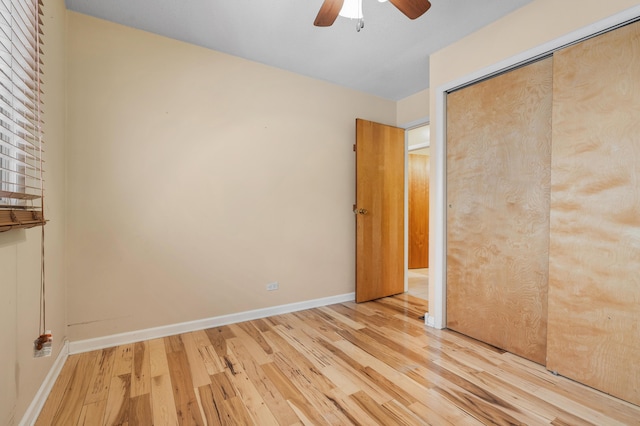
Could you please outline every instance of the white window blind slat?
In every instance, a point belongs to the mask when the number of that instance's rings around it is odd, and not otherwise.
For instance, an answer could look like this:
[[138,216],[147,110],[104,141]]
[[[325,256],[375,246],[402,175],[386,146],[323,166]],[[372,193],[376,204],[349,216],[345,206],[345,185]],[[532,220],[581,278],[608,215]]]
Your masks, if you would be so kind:
[[24,142],[28,142],[32,145],[37,145],[38,131],[39,126],[30,119],[21,115],[19,111],[13,111],[12,117],[4,113],[9,112],[5,110],[3,114],[7,120],[3,120],[2,126],[6,132],[13,134],[15,138],[23,140]]
[[[20,146],[13,145],[11,142],[5,141],[0,138],[0,145],[10,151],[8,152],[14,151],[17,155],[24,156],[27,160],[40,161],[40,151],[34,151],[24,147],[24,145]],[[0,122],[1,124],[1,119]]]
[[[44,165],[44,161],[41,162],[40,153],[35,151],[32,155],[26,156],[15,150],[10,148],[8,149],[2,143],[0,146],[0,159],[6,164],[0,163],[0,169],[9,171],[13,170],[17,173],[24,173],[24,170],[16,170],[16,165],[19,165],[30,170],[36,171],[38,173],[32,173],[33,177],[38,177],[41,170],[40,168]],[[15,164],[7,164],[12,162]],[[14,167],[7,167],[12,166]]]
[[43,211],[44,199],[42,113],[42,22],[41,18],[43,2],[39,0],[0,0],[0,231],[41,225],[45,223]]

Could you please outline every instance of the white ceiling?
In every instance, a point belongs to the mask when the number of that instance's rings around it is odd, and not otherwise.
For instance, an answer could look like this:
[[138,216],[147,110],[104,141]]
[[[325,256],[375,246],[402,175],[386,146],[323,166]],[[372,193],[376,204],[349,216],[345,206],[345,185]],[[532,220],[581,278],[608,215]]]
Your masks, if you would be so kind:
[[526,4],[532,0],[431,0],[432,7],[425,15],[413,21],[409,20],[390,3],[380,3],[375,0],[363,0],[364,29],[356,33],[354,21],[339,17],[331,27],[321,28],[312,25],[323,0],[65,0],[68,9],[179,40],[227,53],[393,100],[399,100],[429,87],[429,55]]

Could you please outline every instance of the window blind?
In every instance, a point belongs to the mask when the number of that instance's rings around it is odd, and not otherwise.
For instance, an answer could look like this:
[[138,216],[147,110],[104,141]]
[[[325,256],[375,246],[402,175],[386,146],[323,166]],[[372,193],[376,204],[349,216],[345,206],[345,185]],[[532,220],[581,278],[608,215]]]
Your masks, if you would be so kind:
[[45,224],[43,209],[44,203],[42,108],[42,0],[0,0],[0,200],[0,232],[16,228],[26,228]]

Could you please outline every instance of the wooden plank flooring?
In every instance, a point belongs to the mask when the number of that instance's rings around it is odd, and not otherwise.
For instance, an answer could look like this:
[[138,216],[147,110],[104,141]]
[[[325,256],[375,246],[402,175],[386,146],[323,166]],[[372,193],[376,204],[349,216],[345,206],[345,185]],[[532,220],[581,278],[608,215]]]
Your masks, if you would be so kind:
[[67,361],[37,421],[37,425],[362,425],[477,425],[481,424],[572,425],[640,425],[640,408],[548,372],[541,366],[451,331],[426,328],[418,318],[426,311],[425,301],[405,294],[362,304],[345,303],[70,356]]

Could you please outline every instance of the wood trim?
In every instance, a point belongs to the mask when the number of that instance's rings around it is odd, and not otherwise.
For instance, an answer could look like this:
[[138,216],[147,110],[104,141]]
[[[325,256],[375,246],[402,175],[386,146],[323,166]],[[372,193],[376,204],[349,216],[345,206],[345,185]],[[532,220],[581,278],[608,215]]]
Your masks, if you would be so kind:
[[0,210],[0,232],[8,231],[12,229],[31,228],[37,226],[42,226],[47,224],[42,211],[32,210],[8,209],[10,210]]

